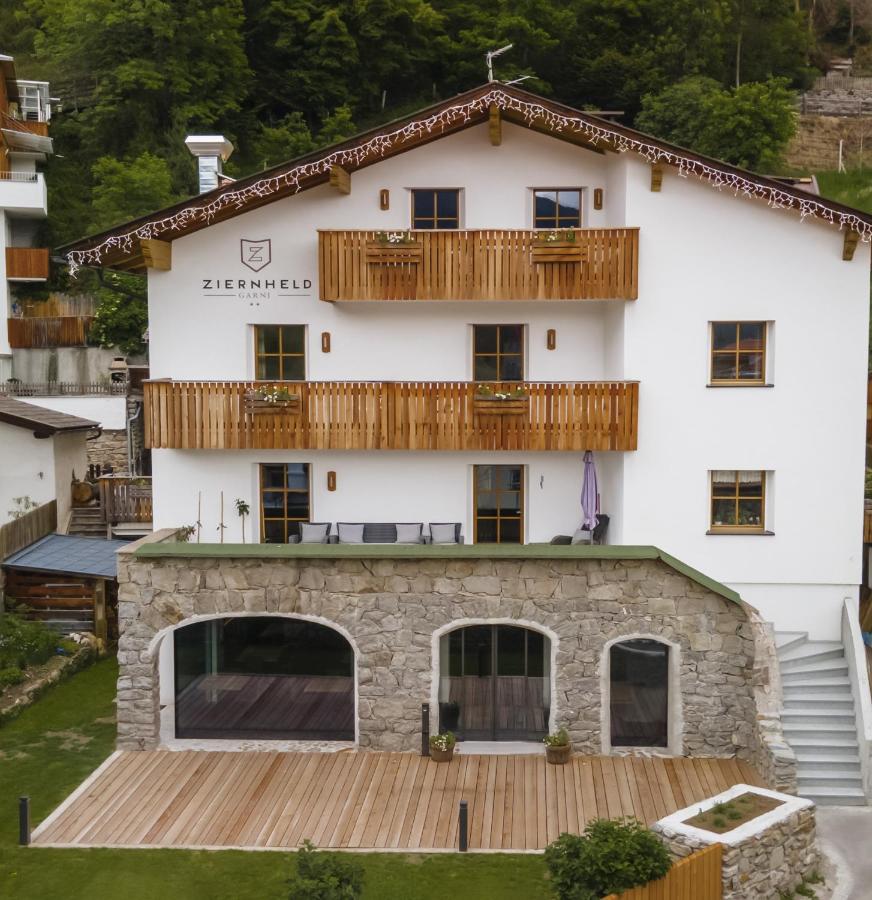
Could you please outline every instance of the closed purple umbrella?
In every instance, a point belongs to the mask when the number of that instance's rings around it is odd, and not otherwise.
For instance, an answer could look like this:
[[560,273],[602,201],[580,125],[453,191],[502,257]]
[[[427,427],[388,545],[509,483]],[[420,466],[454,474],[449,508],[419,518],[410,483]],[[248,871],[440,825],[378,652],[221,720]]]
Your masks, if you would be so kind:
[[583,483],[581,495],[582,519],[582,528],[592,531],[597,523],[598,501],[598,490],[596,469],[592,452],[587,450],[584,455],[584,466]]

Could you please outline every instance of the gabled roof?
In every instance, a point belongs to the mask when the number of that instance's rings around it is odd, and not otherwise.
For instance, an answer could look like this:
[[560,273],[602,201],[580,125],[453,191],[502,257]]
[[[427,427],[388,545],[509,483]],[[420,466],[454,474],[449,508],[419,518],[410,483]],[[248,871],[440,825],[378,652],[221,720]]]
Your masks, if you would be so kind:
[[240,180],[61,248],[74,272],[79,266],[126,266],[139,252],[138,241],[151,239],[172,240],[295,193],[328,182],[332,168],[339,166],[351,172],[487,120],[493,109],[510,121],[599,152],[633,152],[652,164],[676,167],[680,176],[696,176],[713,187],[764,201],[771,207],[795,209],[801,217],[814,216],[841,228],[857,232],[864,242],[872,241],[872,216],[830,200],[813,196],[797,187],[695,153],[627,127],[522,90],[518,87],[492,82],[357,136]]
[[57,411],[4,396],[0,396],[0,423],[32,430],[36,438],[46,438],[61,432],[69,432],[94,429],[100,427],[97,422]]
[[122,548],[128,546],[127,542],[118,540],[107,540],[70,535],[50,534],[7,558],[3,563],[3,567],[17,570],[38,571],[69,575],[114,579],[117,575],[116,552]]

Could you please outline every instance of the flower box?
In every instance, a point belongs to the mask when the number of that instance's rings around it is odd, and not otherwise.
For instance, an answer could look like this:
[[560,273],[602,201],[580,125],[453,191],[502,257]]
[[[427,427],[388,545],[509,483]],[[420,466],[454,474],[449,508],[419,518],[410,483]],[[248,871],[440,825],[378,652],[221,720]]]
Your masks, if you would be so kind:
[[533,263],[538,265],[562,263],[581,264],[584,260],[583,249],[579,241],[558,240],[549,242],[538,242],[533,245],[532,252]]
[[546,745],[546,762],[553,765],[562,765],[567,763],[571,757],[572,752],[572,748],[570,744],[556,746]]
[[526,416],[529,411],[529,396],[505,398],[482,396],[474,396],[473,401],[473,414],[478,415],[517,416]]
[[285,398],[272,400],[259,397],[255,391],[250,391],[245,394],[244,403],[245,414],[254,416],[267,415],[299,415],[302,410],[302,404],[301,395],[293,394]]
[[417,265],[423,258],[423,247],[419,242],[411,241],[392,243],[377,241],[367,241],[365,255],[367,264],[374,265]]
[[454,756],[455,747],[453,746],[443,750],[433,747],[430,748],[430,757],[433,761],[438,763],[445,762],[451,762]]

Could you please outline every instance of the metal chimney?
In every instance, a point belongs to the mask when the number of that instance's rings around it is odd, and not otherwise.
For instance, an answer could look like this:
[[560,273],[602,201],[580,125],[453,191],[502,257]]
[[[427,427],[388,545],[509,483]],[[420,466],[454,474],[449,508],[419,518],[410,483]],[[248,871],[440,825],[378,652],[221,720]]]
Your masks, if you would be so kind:
[[222,163],[230,157],[234,149],[233,144],[222,135],[192,135],[185,138],[185,143],[191,154],[197,157],[198,165],[199,187],[200,193],[205,193],[217,187],[219,182],[219,176],[222,171]]

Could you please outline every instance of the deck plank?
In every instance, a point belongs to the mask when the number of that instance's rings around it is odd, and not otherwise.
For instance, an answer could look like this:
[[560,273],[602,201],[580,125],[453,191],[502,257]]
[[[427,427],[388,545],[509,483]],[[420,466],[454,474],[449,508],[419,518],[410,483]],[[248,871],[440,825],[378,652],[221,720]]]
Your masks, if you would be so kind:
[[109,846],[295,848],[307,837],[320,847],[339,848],[433,850],[457,849],[459,800],[468,802],[470,848],[500,850],[540,850],[563,831],[578,832],[594,817],[632,815],[649,824],[661,816],[697,802],[739,781],[760,785],[760,775],[741,760],[620,757],[574,757],[567,766],[551,766],[539,755],[479,756],[460,752],[449,765],[411,754],[349,751],[330,753],[167,751],[120,751],[105,766],[79,795],[69,802],[46,828],[36,830],[33,846]]

